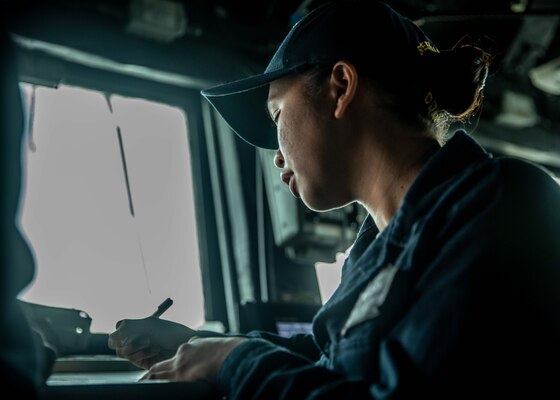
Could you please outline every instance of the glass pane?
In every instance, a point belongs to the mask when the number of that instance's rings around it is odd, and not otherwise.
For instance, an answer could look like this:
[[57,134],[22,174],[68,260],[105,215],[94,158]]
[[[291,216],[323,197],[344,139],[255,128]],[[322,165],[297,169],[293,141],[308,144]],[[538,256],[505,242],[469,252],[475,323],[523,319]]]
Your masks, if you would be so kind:
[[[36,260],[36,279],[20,297],[26,301],[53,306],[82,309],[92,317],[92,332],[111,332],[118,320],[125,318],[141,318],[152,313],[165,298],[171,297],[175,304],[161,317],[195,327],[204,324],[203,303],[188,142],[185,115],[180,109],[140,99],[111,96],[112,114],[106,98],[102,93],[78,88],[61,86],[55,89],[22,84],[28,106],[35,90],[34,117],[24,151],[26,172],[26,180],[21,217],[22,227],[33,249]],[[120,128],[134,215],[131,211],[118,135],[116,126]]]
[[340,283],[343,264],[350,251],[350,247],[344,252],[337,253],[335,262],[331,263],[319,262],[315,264],[315,269],[319,286],[322,304],[325,304],[330,298]]

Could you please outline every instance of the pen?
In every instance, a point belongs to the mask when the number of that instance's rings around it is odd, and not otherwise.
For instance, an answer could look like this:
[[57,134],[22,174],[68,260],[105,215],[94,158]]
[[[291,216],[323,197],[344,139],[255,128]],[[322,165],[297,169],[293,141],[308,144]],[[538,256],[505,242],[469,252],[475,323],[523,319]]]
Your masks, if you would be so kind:
[[156,311],[150,316],[158,318],[173,304],[173,300],[170,298],[168,298],[162,302],[158,307]]

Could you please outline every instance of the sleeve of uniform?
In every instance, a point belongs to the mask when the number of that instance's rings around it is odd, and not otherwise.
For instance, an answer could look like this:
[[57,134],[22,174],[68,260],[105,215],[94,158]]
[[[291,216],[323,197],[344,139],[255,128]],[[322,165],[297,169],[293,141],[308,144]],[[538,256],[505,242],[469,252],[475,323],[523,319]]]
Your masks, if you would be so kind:
[[218,380],[219,389],[232,400],[237,399],[304,399],[309,400],[332,399],[373,399],[410,398],[424,394],[425,385],[418,370],[407,356],[399,343],[389,341],[384,344],[380,352],[385,378],[382,383],[374,383],[345,376],[319,366],[288,350],[262,339],[252,339],[240,345],[228,356],[219,373]]
[[270,332],[262,331],[253,331],[243,334],[228,334],[209,331],[197,331],[197,336],[202,337],[229,337],[234,336],[251,338],[255,339],[257,338],[264,339],[273,344],[283,347],[292,352],[297,353],[311,360],[316,361],[320,358],[320,350],[311,334],[295,334],[288,337],[284,337]]
[[294,352],[313,361],[319,360],[321,353],[319,348],[312,334],[294,334],[289,337],[285,337],[265,331],[252,331],[254,332],[249,332],[247,336],[253,338],[259,338],[264,339],[276,345],[283,347],[292,352]]

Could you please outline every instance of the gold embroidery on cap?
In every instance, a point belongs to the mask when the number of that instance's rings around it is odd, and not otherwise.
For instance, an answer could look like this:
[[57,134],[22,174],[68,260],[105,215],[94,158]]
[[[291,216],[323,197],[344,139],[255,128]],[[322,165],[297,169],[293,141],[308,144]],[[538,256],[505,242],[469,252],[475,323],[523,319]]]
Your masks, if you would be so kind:
[[438,111],[438,105],[434,98],[434,97],[431,91],[428,91],[424,99],[424,102],[427,107],[428,112],[433,121],[437,124],[438,126],[440,122],[442,122],[443,117],[440,112],[439,114]]
[[437,103],[434,98],[430,90],[426,95],[424,99],[424,102],[426,105],[430,114],[434,113],[437,109],[438,108]]
[[[427,107],[430,118],[438,125],[442,121],[443,117],[438,111],[438,105],[431,91],[428,91],[424,99],[424,102]],[[423,41],[418,44],[417,49],[421,56],[427,51],[435,53],[440,53],[439,49],[436,48],[431,42],[427,41]]]
[[418,44],[417,47],[418,52],[422,55],[427,51],[438,53],[440,52],[433,44],[428,41],[423,41]]

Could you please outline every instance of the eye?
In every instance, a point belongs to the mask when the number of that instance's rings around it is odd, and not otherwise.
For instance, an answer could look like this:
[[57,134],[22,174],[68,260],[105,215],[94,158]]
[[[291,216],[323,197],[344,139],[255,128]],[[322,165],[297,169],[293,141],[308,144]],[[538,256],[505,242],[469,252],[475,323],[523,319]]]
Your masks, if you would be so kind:
[[279,109],[273,113],[272,118],[273,121],[277,126],[278,122],[278,121],[280,113],[280,109]]

